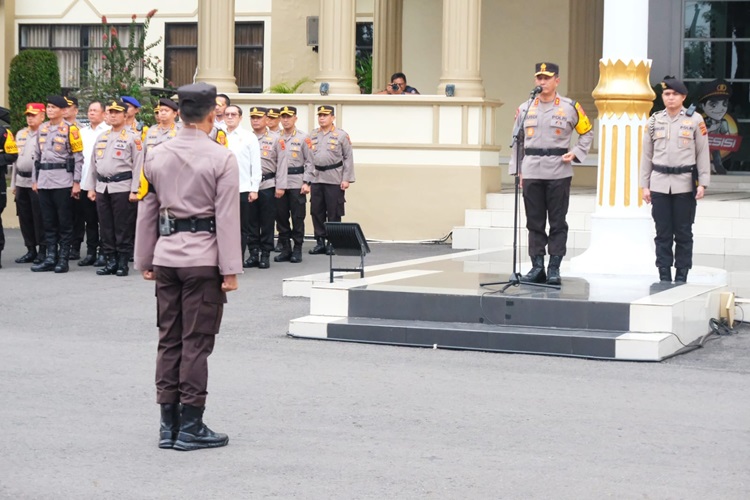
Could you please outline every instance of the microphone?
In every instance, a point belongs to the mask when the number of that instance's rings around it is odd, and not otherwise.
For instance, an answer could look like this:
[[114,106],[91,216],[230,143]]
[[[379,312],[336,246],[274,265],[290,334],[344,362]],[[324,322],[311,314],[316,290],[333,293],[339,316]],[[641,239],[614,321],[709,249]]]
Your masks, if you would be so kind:
[[535,96],[542,92],[542,90],[543,90],[541,86],[537,86],[532,90],[531,95],[534,96]]

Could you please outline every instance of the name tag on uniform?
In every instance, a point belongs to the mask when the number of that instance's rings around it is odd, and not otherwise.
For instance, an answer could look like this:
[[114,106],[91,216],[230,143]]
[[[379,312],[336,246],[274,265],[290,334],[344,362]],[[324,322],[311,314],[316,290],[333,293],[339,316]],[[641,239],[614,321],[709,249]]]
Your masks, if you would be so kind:
[[525,122],[525,126],[530,127],[536,127],[538,124],[538,120],[536,117],[530,118],[527,117],[526,121]]
[[57,136],[53,139],[55,143],[58,143],[65,144],[66,141],[64,137]]
[[659,139],[661,138],[665,138],[666,136],[666,131],[664,130],[655,130],[654,133],[654,137]]
[[105,142],[98,142],[95,147],[97,149],[105,149],[107,145],[107,143]]
[[114,148],[119,150],[123,150],[126,149],[126,143],[118,141],[114,144]]

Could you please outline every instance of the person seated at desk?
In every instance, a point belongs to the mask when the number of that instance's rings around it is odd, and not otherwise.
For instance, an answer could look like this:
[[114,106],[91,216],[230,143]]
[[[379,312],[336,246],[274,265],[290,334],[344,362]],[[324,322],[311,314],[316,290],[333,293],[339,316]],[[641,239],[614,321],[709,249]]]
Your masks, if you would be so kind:
[[375,94],[379,94],[402,95],[407,94],[421,94],[416,88],[407,85],[407,80],[405,74],[398,71],[391,76],[391,83],[383,90]]

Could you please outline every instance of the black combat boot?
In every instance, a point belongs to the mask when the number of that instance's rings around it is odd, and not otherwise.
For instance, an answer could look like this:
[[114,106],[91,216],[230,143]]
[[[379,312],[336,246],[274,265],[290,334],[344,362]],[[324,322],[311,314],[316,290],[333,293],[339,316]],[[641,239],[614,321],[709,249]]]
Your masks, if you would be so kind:
[[316,244],[313,248],[309,250],[309,254],[313,255],[320,254],[325,254],[326,252],[325,238],[316,238]]
[[60,250],[58,256],[57,263],[54,269],[54,273],[67,273],[69,270],[69,263],[68,263],[70,252],[70,247],[66,245],[61,245]]
[[521,282],[534,283],[544,283],[546,279],[546,276],[544,268],[544,256],[542,255],[531,256],[532,267],[527,274],[521,277]]
[[118,257],[117,262],[117,268],[115,272],[116,276],[121,277],[128,276],[129,272],[128,262],[130,257],[129,254],[124,254],[120,253]]
[[118,268],[118,263],[115,254],[109,254],[105,256],[106,263],[104,267],[96,271],[96,274],[101,276],[106,275],[112,275],[116,273]]
[[203,423],[202,417],[205,408],[187,405],[182,405],[181,419],[179,432],[173,448],[182,451],[188,451],[206,448],[212,448],[226,446],[228,443],[228,435],[214,432]]
[[261,269],[268,269],[270,266],[270,252],[261,252],[260,259],[258,264],[258,268]]
[[278,253],[283,252],[284,247],[290,243],[287,240],[286,242],[279,238],[273,252]]
[[92,249],[88,249],[87,254],[83,259],[78,262],[78,266],[82,266],[83,267],[88,266],[92,266],[97,260],[97,255],[96,248]]
[[658,268],[660,282],[671,282],[672,280],[671,272],[671,268],[667,267],[668,268]]
[[46,258],[46,253],[47,247],[44,245],[40,245],[37,254],[36,258],[33,261],[34,264],[39,264],[45,260]]
[[289,261],[292,263],[298,263],[302,262],[302,249],[301,245],[299,246],[295,245],[294,250],[293,248],[292,254]]
[[674,279],[675,283],[686,283],[688,274],[689,268],[676,268],[675,277]]
[[106,256],[101,249],[100,247],[99,249],[97,258],[93,265],[95,267],[103,267],[107,264],[107,260]]
[[291,246],[289,241],[284,242],[279,255],[274,257],[274,262],[286,262],[291,260],[292,252]]
[[258,267],[259,263],[259,251],[256,247],[256,249],[250,249],[250,254],[247,260],[243,264],[243,268],[251,268]]
[[53,271],[55,268],[57,260],[56,250],[53,246],[52,248],[45,252],[45,257],[43,261],[30,267],[32,272],[46,272]]
[[72,245],[71,245],[68,256],[68,260],[78,260],[81,258],[80,249],[80,244],[76,245],[76,244]]
[[561,285],[560,266],[563,257],[559,256],[551,255],[549,261],[547,272],[547,278],[546,283],[552,285]]
[[161,410],[160,435],[159,448],[166,449],[171,449],[173,447],[178,435],[180,426],[179,419],[179,406],[178,402],[173,404],[160,404]]
[[14,260],[19,264],[32,263],[37,257],[37,252],[35,246],[27,246],[27,253],[20,257]]

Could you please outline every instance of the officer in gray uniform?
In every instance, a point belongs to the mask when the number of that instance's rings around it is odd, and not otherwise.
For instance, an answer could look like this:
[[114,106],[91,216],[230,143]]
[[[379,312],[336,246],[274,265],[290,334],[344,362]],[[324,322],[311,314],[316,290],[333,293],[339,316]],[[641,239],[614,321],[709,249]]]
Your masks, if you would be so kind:
[[317,108],[319,128],[313,130],[310,135],[312,156],[315,169],[311,187],[311,213],[316,241],[315,247],[310,250],[309,254],[323,254],[333,251],[325,244],[326,234],[325,225],[326,221],[335,222],[340,222],[345,213],[345,191],[355,180],[353,156],[350,136],[342,129],[338,128],[334,125],[335,111],[333,106],[322,105]]
[[186,126],[174,138],[148,153],[143,170],[152,192],[139,203],[136,241],[135,264],[146,280],[155,280],[159,334],[156,374],[157,403],[161,405],[160,448],[172,448],[183,451],[224,446],[228,443],[228,435],[213,432],[202,422],[207,394],[208,365],[207,359],[213,350],[220,327],[227,292],[237,289],[237,274],[242,272],[239,199],[239,168],[234,154],[207,137],[214,123],[216,91],[214,86],[202,82],[178,88],[180,112]]
[[138,174],[141,170],[144,159],[144,151],[139,132],[125,125],[126,106],[122,101],[114,100],[106,108],[112,128],[98,136],[91,158],[87,185],[96,187],[88,192],[89,199],[96,202],[99,220],[102,251],[106,257],[106,265],[97,271],[97,275],[116,275],[121,277],[129,275],[128,262],[133,253],[137,208]]
[[644,202],[651,204],[656,231],[655,243],[656,265],[659,271],[660,281],[672,282],[671,269],[673,265],[676,269],[674,282],[687,282],[688,271],[692,266],[693,237],[692,230],[696,210],[697,200],[702,198],[709,184],[711,171],[707,127],[701,115],[685,109],[683,104],[688,92],[683,82],[667,77],[661,84],[665,109],[651,116],[643,138],[643,148],[640,169],[640,185]]
[[[520,105],[516,112],[515,129],[520,131],[520,139],[513,145],[509,168],[510,174],[520,176],[527,219],[528,239],[528,249],[533,268],[520,279],[526,282],[561,285],[560,264],[566,253],[568,226],[566,222],[573,171],[572,162],[583,162],[590,148],[593,138],[592,126],[581,106],[577,102],[558,94],[556,90],[560,80],[558,65],[548,62],[536,63],[535,85],[542,89],[537,97]],[[546,275],[544,267],[545,248],[549,251],[550,258]],[[574,148],[570,149],[571,136],[575,130],[579,136]],[[545,232],[548,219],[550,228],[549,235]],[[521,122],[527,109],[528,113],[523,123]],[[522,161],[519,169],[517,157]]]
[[[288,161],[287,189],[282,197],[277,200],[276,226],[279,234],[280,252],[274,259],[275,263],[287,261],[294,263],[302,262],[302,247],[305,233],[304,224],[306,213],[307,195],[310,191],[310,186],[314,173],[314,167],[310,147],[312,143],[307,134],[296,127],[297,111],[296,107],[290,106],[285,106],[280,109],[280,116],[283,129],[282,137],[285,143],[285,151]],[[294,242],[293,250],[290,241]]]
[[57,273],[65,273],[69,271],[68,260],[73,234],[73,210],[72,199],[80,196],[80,180],[83,162],[83,143],[78,127],[63,120],[62,111],[70,105],[63,96],[48,96],[46,110],[49,121],[43,123],[37,135],[34,154],[39,159],[35,163],[32,175],[34,182],[33,187],[39,195],[47,247],[47,254],[44,261],[31,267],[34,272],[53,271]]

